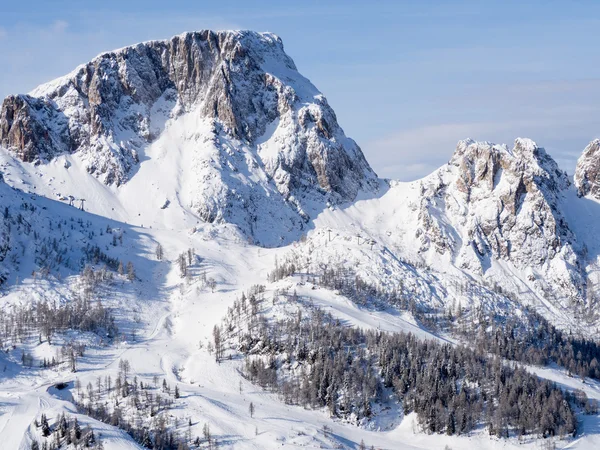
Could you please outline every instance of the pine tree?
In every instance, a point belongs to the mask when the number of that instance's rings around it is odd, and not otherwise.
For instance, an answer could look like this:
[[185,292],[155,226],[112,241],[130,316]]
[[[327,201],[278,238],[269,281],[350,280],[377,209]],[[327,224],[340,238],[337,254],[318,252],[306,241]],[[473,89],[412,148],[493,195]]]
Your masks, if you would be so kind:
[[207,442],[210,444],[211,440],[211,436],[209,424],[207,423],[205,423],[203,427],[203,435]]
[[128,262],[127,265],[127,277],[129,281],[134,281],[136,278],[136,274],[135,269],[132,262]]
[[45,414],[42,414],[41,417],[41,427],[42,435],[45,437],[49,436],[51,432],[47,418]]
[[213,328],[213,336],[215,351],[215,359],[218,363],[221,360],[223,351],[223,345],[221,333],[221,328],[217,325],[216,324]]
[[73,430],[74,442],[79,442],[80,438],[81,440],[81,435],[82,435],[80,426],[76,417],[74,421]]

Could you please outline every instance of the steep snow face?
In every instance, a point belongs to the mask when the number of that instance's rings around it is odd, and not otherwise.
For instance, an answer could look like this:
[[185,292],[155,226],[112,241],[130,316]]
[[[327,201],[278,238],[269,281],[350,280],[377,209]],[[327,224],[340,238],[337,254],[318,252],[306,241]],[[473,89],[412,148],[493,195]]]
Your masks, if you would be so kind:
[[164,130],[165,117],[155,109],[161,109],[172,117],[191,111],[222,124],[222,134],[254,145],[260,141],[258,153],[282,193],[287,196],[306,186],[333,194],[339,200],[352,200],[358,191],[372,183],[374,175],[357,145],[345,136],[326,100],[310,82],[298,73],[292,60],[285,54],[281,40],[270,33],[201,31],[178,36],[166,41],[153,41],[103,54],[64,77],[37,88],[29,95],[10,96],[4,102],[0,119],[0,142],[25,161],[45,160],[61,153],[83,152],[88,156],[87,170],[99,176],[108,184],[125,182],[144,148]]
[[586,147],[578,160],[574,177],[574,181],[578,191],[578,195],[582,196],[591,195],[596,199],[600,199],[600,139],[595,139]]
[[517,139],[513,149],[485,142],[461,141],[448,165],[422,182],[422,197],[419,210],[420,227],[417,232],[422,252],[433,251],[440,254],[450,253],[458,267],[482,274],[489,268],[491,259],[510,261],[517,269],[528,271],[527,276],[539,293],[558,291],[561,297],[575,298],[583,293],[584,279],[579,246],[562,213],[559,204],[564,192],[570,185],[568,177],[544,150],[528,139]]

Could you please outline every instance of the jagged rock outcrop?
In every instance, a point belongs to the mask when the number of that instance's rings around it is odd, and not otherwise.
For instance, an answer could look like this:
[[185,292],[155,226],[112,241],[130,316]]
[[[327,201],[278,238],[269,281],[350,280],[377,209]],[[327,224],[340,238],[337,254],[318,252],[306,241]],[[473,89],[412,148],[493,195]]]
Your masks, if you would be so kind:
[[44,161],[58,154],[79,152],[85,155],[87,170],[101,177],[106,184],[127,182],[131,168],[138,163],[140,151],[161,133],[165,120],[164,111],[170,118],[193,110],[202,117],[216,120],[228,136],[255,145],[271,124],[286,128],[279,138],[279,147],[274,152],[258,151],[267,171],[283,194],[288,197],[301,188],[318,188],[340,200],[352,200],[359,190],[373,184],[374,175],[358,146],[344,135],[331,108],[312,84],[298,73],[292,60],[285,54],[281,40],[270,33],[201,31],[182,35],[165,41],[153,41],[102,54],[65,77],[42,86],[28,95],[11,96],[4,101],[0,118],[0,144],[14,151],[24,161]]
[[600,199],[600,139],[595,139],[585,148],[577,163],[574,178],[574,182],[579,196],[583,196],[590,195],[597,199]]
[[[194,180],[185,182],[192,192],[188,204],[205,222],[234,223],[250,236],[263,229],[263,236],[280,243],[291,230],[301,230],[311,215],[329,203],[352,201],[360,190],[373,191],[378,187],[377,179],[356,143],[345,136],[324,96],[298,72],[292,60],[284,51],[282,41],[273,34],[242,31],[201,31],[181,35],[165,41],[151,41],[103,54],[66,76],[41,86],[28,95],[11,96],[4,101],[0,115],[0,144],[25,162],[43,163],[59,155],[68,154],[80,159],[86,170],[108,185],[120,186],[129,180],[150,146],[160,140],[163,148],[183,147],[196,158],[185,171],[194,171]],[[168,130],[178,129],[170,134],[170,143],[161,138]],[[176,123],[190,117],[185,126]]]
[[54,105],[41,99],[25,95],[8,96],[4,101],[0,113],[0,145],[13,149],[19,158],[26,162],[32,162],[38,159],[46,159],[52,157],[58,149],[67,150],[69,146],[69,132],[66,121]]
[[483,274],[492,260],[510,261],[517,269],[527,271],[533,283],[539,275],[539,287],[541,291],[558,287],[569,296],[575,297],[583,292],[584,280],[579,248],[559,205],[559,199],[570,183],[567,175],[544,150],[528,139],[517,139],[512,150],[503,145],[467,140],[458,143],[456,151],[448,164],[423,182],[423,195],[419,215],[421,227],[418,231],[424,252],[434,248],[437,253],[451,253],[457,266]]

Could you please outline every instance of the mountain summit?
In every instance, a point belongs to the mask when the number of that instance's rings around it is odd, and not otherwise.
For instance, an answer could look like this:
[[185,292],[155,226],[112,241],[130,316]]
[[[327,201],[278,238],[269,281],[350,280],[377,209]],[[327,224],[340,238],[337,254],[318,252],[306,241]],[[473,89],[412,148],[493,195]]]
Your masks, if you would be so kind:
[[[164,159],[182,158],[175,148],[187,153],[186,192],[171,193],[187,200],[184,205],[206,222],[225,221],[234,223],[252,237],[259,228],[277,233],[277,245],[285,239],[272,223],[264,224],[259,211],[261,202],[276,205],[272,210],[285,224],[285,230],[300,230],[314,208],[353,200],[359,191],[377,189],[376,177],[356,143],[345,136],[324,96],[297,70],[293,61],[284,51],[282,41],[274,34],[243,31],[201,31],[180,35],[164,41],[152,41],[101,54],[66,76],[39,87],[28,95],[10,96],[4,100],[0,116],[0,143],[25,162],[46,163],[61,155],[72,155],[82,163],[86,170],[107,185],[119,186],[127,183],[145,161],[154,157],[151,147],[163,146]],[[246,213],[232,212],[233,206]]]

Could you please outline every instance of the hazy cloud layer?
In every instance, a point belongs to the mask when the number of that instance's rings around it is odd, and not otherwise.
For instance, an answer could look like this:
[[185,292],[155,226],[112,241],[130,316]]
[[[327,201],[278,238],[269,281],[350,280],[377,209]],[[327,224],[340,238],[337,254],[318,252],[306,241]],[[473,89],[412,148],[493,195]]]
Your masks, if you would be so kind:
[[382,137],[363,142],[363,150],[380,176],[408,180],[422,177],[449,160],[459,140],[467,138],[511,145],[516,137],[527,137],[534,140],[554,157],[562,168],[572,175],[577,159],[589,141],[600,136],[600,127],[597,119],[600,115],[600,104],[596,101],[600,96],[600,80],[583,80],[581,81],[499,86],[495,85],[474,89],[472,93],[459,99],[449,96],[439,101],[439,107],[449,108],[448,117],[453,104],[457,109],[457,115],[470,116],[463,111],[473,111],[472,116],[488,120],[425,124],[390,132]]

